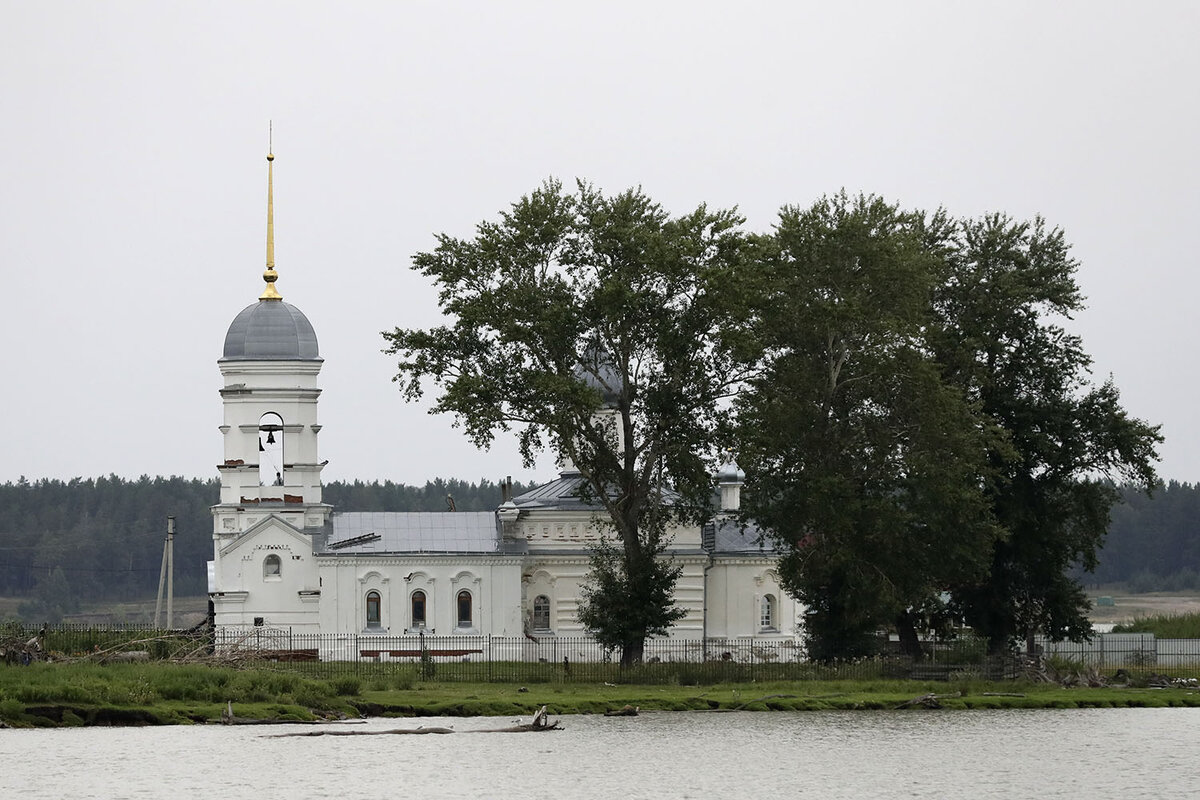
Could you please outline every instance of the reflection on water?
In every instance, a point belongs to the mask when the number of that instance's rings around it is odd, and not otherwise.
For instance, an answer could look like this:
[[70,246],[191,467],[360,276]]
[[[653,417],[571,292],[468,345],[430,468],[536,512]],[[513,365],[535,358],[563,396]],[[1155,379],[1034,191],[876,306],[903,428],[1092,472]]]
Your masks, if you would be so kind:
[[[0,792],[4,797],[39,798],[283,797],[300,798],[425,796],[446,798],[541,797],[553,798],[890,797],[923,798],[1159,798],[1191,795],[1195,742],[1200,740],[1200,711],[1185,709],[1106,709],[1046,711],[680,713],[650,712],[636,718],[566,717],[563,732],[519,734],[273,738],[275,734],[313,726],[182,727],[0,731]],[[378,730],[443,725],[462,731],[507,724],[496,718],[428,718],[417,720],[374,720],[340,730]]]

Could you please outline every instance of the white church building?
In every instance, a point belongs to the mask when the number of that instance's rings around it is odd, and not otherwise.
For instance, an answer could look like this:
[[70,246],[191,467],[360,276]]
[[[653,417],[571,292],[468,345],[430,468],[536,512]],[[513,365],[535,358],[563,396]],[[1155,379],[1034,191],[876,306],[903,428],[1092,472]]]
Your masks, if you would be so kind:
[[[503,502],[491,512],[359,512],[331,507],[322,500],[318,377],[323,364],[314,327],[298,308],[285,302],[277,289],[273,252],[272,155],[268,155],[268,220],[266,286],[259,299],[239,312],[228,327],[219,364],[223,413],[219,503],[212,508],[214,553],[208,569],[216,629],[225,636],[252,630],[329,635],[354,640],[356,653],[400,652],[417,637],[518,637],[527,642],[588,635],[576,617],[591,550],[604,531],[596,508],[580,499],[580,474],[569,469],[550,482]],[[780,588],[774,552],[734,521],[742,478],[733,466],[718,476],[723,513],[704,526],[676,526],[666,555],[682,568],[674,600],[687,614],[673,626],[668,638],[719,642],[753,638],[792,648],[798,642],[802,608]]]

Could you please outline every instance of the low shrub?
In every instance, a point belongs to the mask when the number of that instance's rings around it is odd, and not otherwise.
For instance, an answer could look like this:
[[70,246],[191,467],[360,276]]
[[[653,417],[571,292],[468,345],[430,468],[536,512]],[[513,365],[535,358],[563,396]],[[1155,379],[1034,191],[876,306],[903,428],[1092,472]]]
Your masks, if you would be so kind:
[[0,720],[12,722],[19,720],[24,714],[26,704],[15,698],[7,698],[0,701]]
[[1200,638],[1200,613],[1194,612],[1183,614],[1164,614],[1139,618],[1132,622],[1115,626],[1113,633],[1152,633],[1158,638],[1168,638],[1183,639]]

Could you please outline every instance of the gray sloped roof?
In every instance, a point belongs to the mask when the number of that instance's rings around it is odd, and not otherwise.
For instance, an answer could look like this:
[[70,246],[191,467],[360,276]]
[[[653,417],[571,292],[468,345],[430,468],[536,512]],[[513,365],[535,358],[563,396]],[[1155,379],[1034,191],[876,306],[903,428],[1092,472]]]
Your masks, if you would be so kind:
[[[505,542],[501,536],[494,512],[334,512],[319,552],[339,555],[431,553],[498,554],[522,552],[522,542]],[[361,541],[342,546],[337,545],[362,537]]]
[[[559,474],[559,478],[537,487],[513,498],[513,502],[521,511],[544,510],[550,509],[559,510],[577,510],[602,511],[603,507],[598,502],[584,502],[582,496],[586,481],[578,471],[566,471]],[[663,496],[664,504],[671,505],[678,496],[674,491],[666,490]]]
[[599,507],[594,503],[586,503],[582,500],[580,491],[585,481],[580,473],[575,471],[568,471],[560,474],[559,478],[537,487],[513,498],[513,503],[523,511],[547,509],[576,510],[595,510]]
[[743,523],[735,519],[723,518],[707,523],[703,532],[706,546],[710,546],[715,554],[759,554],[775,556],[778,552],[771,541],[759,527],[753,523]]
[[311,324],[302,312],[294,306],[279,300],[261,300],[241,310],[230,325],[225,340],[222,360],[320,360],[317,337]]

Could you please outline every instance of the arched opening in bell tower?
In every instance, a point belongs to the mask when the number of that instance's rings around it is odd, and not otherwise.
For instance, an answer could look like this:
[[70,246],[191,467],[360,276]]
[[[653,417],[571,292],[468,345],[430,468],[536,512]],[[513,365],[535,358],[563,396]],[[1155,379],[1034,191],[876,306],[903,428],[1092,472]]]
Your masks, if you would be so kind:
[[259,483],[263,486],[284,486],[284,434],[282,417],[276,412],[267,412],[261,416],[258,431],[259,469]]

